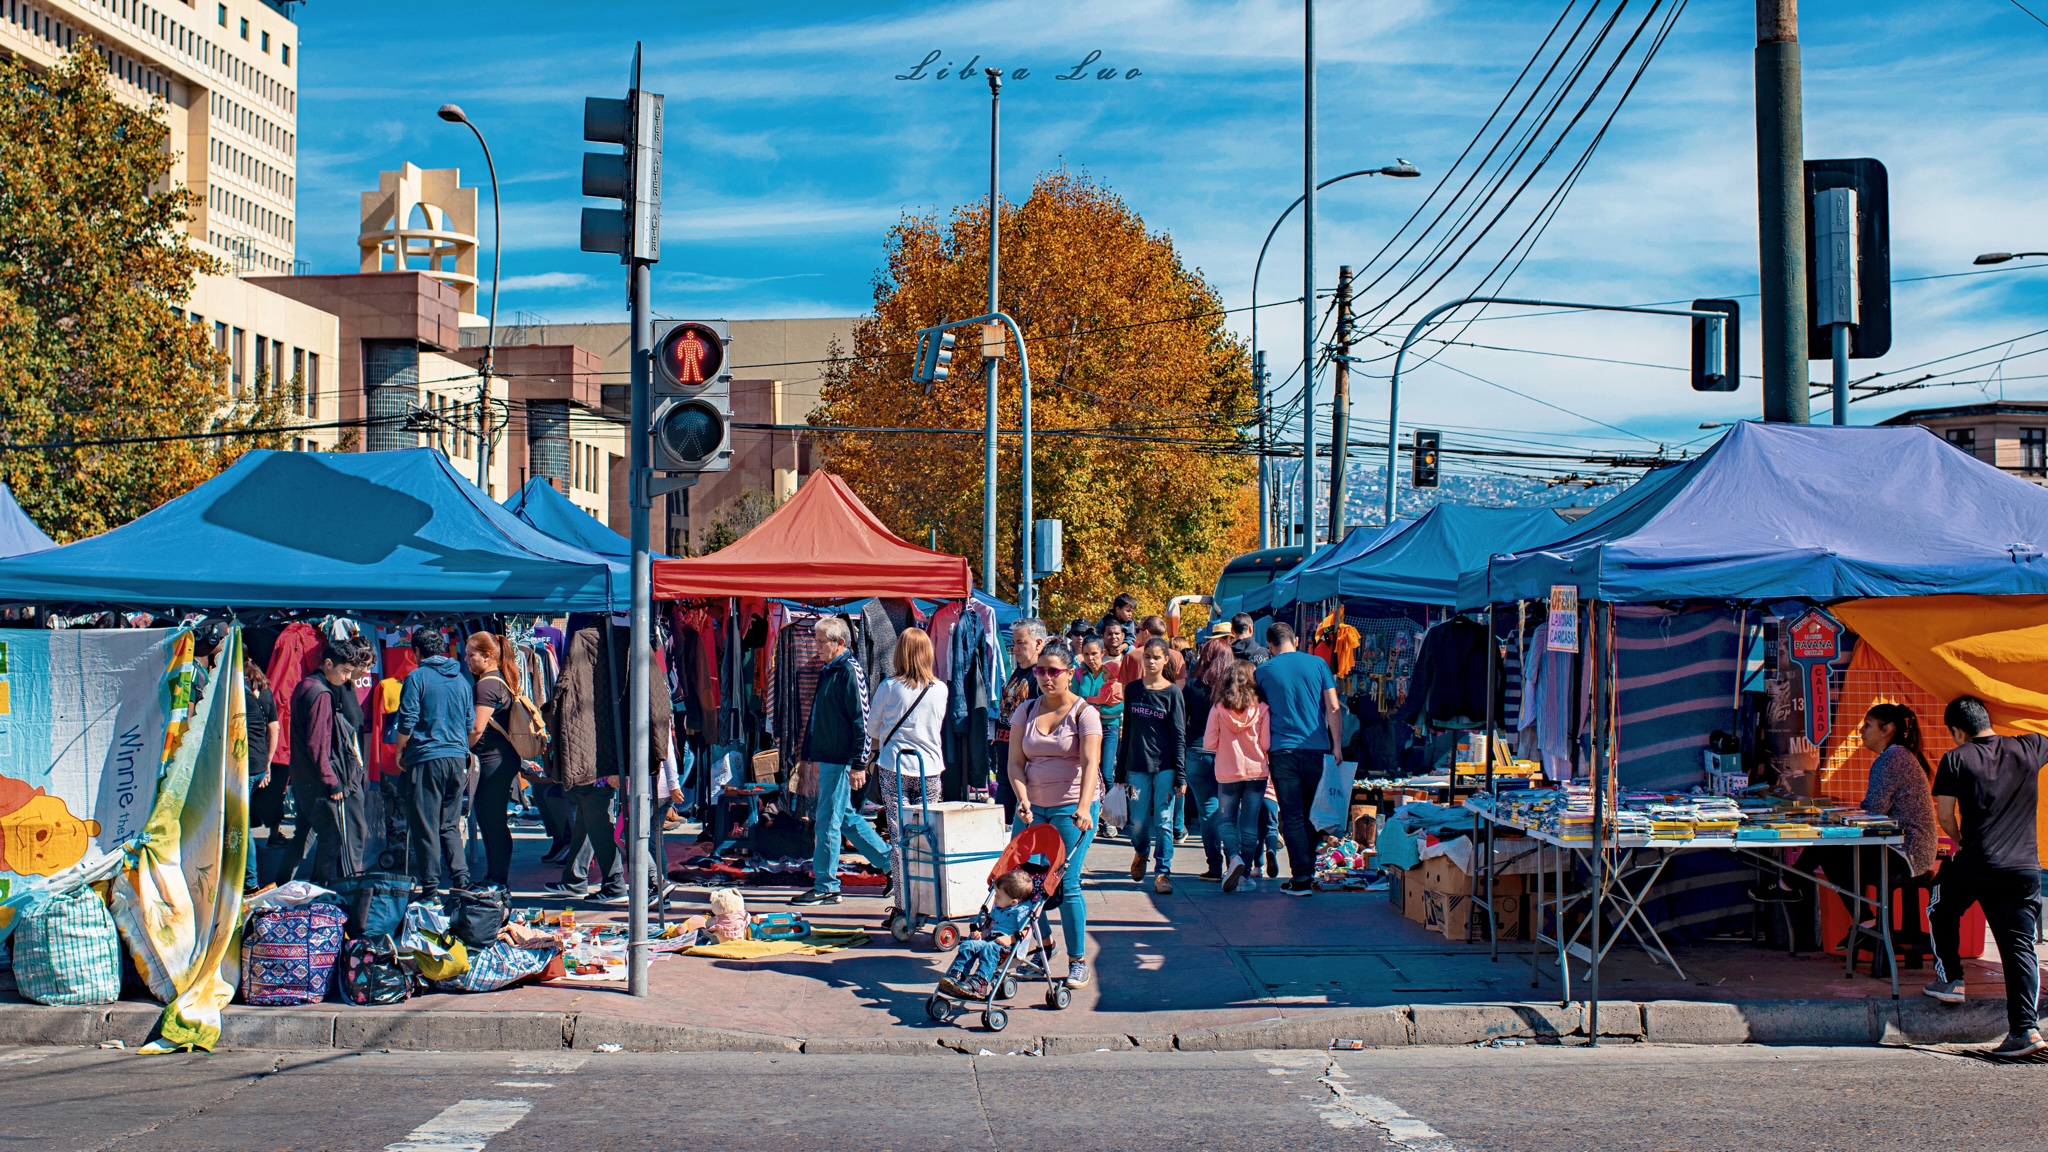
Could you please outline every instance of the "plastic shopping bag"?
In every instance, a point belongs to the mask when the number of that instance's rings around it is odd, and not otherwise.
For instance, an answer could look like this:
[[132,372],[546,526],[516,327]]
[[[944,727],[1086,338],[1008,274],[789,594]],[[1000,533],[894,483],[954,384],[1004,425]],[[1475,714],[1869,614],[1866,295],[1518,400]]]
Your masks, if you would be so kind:
[[1310,811],[1310,823],[1316,830],[1345,833],[1349,826],[1350,800],[1358,769],[1356,762],[1337,762],[1333,756],[1325,756],[1322,775]]
[[1129,794],[1126,786],[1121,784],[1112,784],[1103,797],[1101,807],[1100,820],[1110,826],[1120,828],[1127,826],[1129,822]]

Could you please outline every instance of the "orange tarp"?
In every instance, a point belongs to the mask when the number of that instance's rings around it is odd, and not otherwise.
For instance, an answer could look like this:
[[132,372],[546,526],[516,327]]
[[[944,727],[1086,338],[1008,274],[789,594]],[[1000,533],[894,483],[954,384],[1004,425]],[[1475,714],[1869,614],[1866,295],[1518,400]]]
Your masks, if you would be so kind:
[[[1985,701],[1997,729],[2005,733],[2028,732],[2048,734],[2048,596],[2008,596],[1938,595],[1856,600],[1830,607],[1837,617],[1938,704],[1932,712],[1919,715],[1933,755],[1934,733],[1944,731],[1939,705],[1959,695],[1974,695]],[[2048,810],[2036,810],[2044,866],[2048,866]]]
[[838,476],[819,471],[788,501],[743,538],[710,556],[652,561],[653,596],[658,600],[703,597],[770,597],[817,603],[872,597],[962,599],[972,592],[969,561],[913,545],[892,533]]

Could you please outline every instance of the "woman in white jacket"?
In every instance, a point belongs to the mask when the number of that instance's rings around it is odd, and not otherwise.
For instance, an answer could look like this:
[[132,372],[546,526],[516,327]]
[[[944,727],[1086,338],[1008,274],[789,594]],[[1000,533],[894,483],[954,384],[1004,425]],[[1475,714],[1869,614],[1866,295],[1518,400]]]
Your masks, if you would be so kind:
[[[907,878],[901,832],[897,818],[899,805],[905,813],[917,810],[929,788],[934,802],[944,764],[942,746],[944,721],[948,705],[948,687],[933,675],[934,647],[929,634],[914,626],[899,633],[894,653],[893,674],[876,692],[868,713],[867,736],[869,747],[877,749],[875,761],[881,773],[885,808],[890,830],[893,892],[896,880]],[[908,896],[898,896],[897,907],[909,908]]]

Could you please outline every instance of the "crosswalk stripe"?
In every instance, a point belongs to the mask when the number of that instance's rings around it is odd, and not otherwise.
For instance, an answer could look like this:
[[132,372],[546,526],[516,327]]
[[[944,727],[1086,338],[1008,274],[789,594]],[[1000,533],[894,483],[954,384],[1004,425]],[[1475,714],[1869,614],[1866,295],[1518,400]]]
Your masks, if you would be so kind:
[[435,1117],[416,1128],[404,1139],[386,1146],[385,1152],[482,1152],[489,1138],[515,1126],[533,1106],[526,1100],[463,1100],[451,1105]]

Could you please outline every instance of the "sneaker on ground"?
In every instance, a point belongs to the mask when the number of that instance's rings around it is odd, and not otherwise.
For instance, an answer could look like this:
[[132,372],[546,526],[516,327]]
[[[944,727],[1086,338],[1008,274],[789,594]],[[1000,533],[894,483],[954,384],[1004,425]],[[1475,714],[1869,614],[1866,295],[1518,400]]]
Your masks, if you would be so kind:
[[1281,888],[1282,892],[1289,895],[1304,897],[1314,895],[1314,890],[1310,881],[1297,878],[1286,881]]
[[1070,960],[1066,981],[1069,986],[1076,987],[1086,986],[1092,978],[1085,960]]
[[1279,874],[1279,867],[1276,854],[1268,850],[1265,855],[1265,873],[1268,878],[1277,878]]
[[1254,877],[1247,875],[1239,887],[1238,891],[1243,892],[1257,892],[1261,891],[1261,881]]
[[615,892],[602,891],[592,898],[593,902],[601,905],[616,906],[625,905],[630,902],[630,897],[628,892],[622,890]]
[[1129,874],[1132,881],[1140,881],[1144,878],[1147,868],[1146,858],[1142,855],[1136,855],[1130,865]]
[[1945,1004],[1961,1004],[1966,1002],[1965,982],[1959,980],[1949,981],[1936,980],[1923,986],[1923,994]]
[[1210,868],[1199,874],[1196,878],[1200,880],[1212,882],[1220,881],[1223,878],[1220,870],[1216,868]]
[[842,898],[840,892],[822,892],[814,890],[799,895],[791,899],[789,903],[796,906],[835,905],[840,903]]
[[2031,1029],[2024,1033],[2011,1034],[1999,1045],[1991,1050],[1991,1055],[2005,1059],[2022,1059],[2037,1055],[2048,1050],[2048,1040],[2044,1040],[2039,1030]]
[[589,893],[587,886],[558,882],[546,885],[543,890],[547,895],[576,899],[580,899]]
[[1163,895],[1172,894],[1173,890],[1172,880],[1169,874],[1163,871],[1155,877],[1154,886],[1155,892]]
[[1222,890],[1227,893],[1234,893],[1239,889],[1245,878],[1247,869],[1243,859],[1233,861],[1228,872],[1222,880]]

